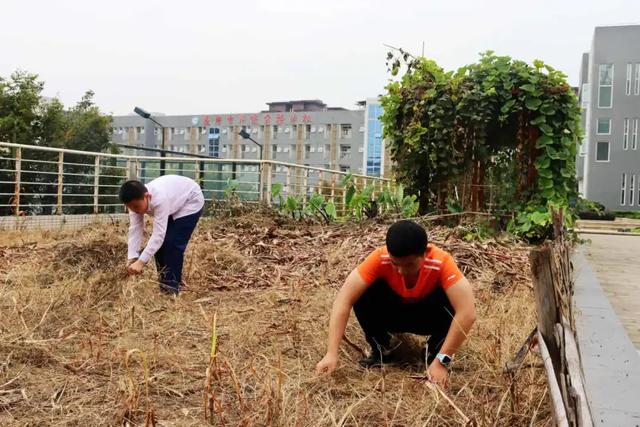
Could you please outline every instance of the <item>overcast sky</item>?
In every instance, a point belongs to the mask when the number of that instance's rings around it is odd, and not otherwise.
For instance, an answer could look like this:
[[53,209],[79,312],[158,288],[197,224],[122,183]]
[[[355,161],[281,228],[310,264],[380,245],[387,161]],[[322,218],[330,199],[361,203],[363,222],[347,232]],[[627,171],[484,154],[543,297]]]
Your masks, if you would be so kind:
[[448,70],[475,61],[479,52],[489,49],[529,61],[538,58],[565,72],[573,86],[577,83],[581,53],[589,49],[594,27],[600,25],[640,23],[640,0],[437,0],[395,1],[387,0],[232,0],[228,1],[184,0],[176,1],[0,0],[0,76],[7,76],[17,68],[36,73],[46,82],[44,95],[59,97],[67,106],[75,103],[87,89],[95,90],[97,102],[106,113],[129,114],[136,104],[150,110],[169,114],[232,113],[260,111],[267,101],[318,98],[333,106],[353,107],[356,101],[382,93],[388,77],[385,65],[386,44],[402,47],[419,54],[424,40],[426,54]]

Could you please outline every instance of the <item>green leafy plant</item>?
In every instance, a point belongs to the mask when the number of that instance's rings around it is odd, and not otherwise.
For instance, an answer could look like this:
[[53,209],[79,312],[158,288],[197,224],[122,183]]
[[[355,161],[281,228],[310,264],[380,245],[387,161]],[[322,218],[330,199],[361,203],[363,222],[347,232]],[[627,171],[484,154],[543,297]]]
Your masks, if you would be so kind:
[[357,188],[353,175],[349,174],[342,179],[342,186],[346,189],[345,198],[345,204],[349,213],[359,220],[365,217],[370,219],[378,215],[378,207],[377,202],[373,200],[374,187],[370,185],[366,186],[361,190]]
[[[580,109],[576,97],[567,82],[564,74],[538,60],[531,64],[489,52],[481,54],[479,61],[452,72],[446,72],[433,61],[422,57],[415,57],[402,50],[388,55],[387,62],[392,78],[382,99],[384,132],[395,166],[396,178],[414,193],[420,193],[420,207],[423,213],[433,209],[454,211],[486,209],[490,200],[492,211],[502,214],[516,214],[512,225],[523,235],[544,234],[538,232],[548,224],[542,216],[550,204],[565,208],[573,204],[577,198],[575,163],[578,142],[581,138]],[[463,188],[459,206],[450,202],[452,192]]]
[[391,188],[385,188],[382,193],[380,193],[377,200],[377,204],[383,213],[391,213],[395,215],[401,215],[402,217],[409,218],[416,216],[419,210],[419,203],[416,195],[404,195],[404,188],[401,184]]
[[240,187],[239,181],[235,179],[228,178],[224,190],[225,195],[228,201],[239,201],[238,191]]
[[282,207],[284,203],[284,199],[282,193],[284,187],[282,183],[274,183],[271,188],[271,195],[272,199],[274,199],[278,201],[278,206]]
[[462,225],[457,228],[457,232],[459,236],[463,239],[467,241],[479,241],[481,242],[495,236],[495,231],[491,225],[487,222],[477,222],[472,224]]
[[284,201],[284,205],[281,205],[282,210],[286,213],[290,215],[294,219],[301,219],[303,215],[302,207],[303,207],[302,199],[291,195],[288,195]]
[[316,217],[326,223],[329,223],[337,219],[337,211],[334,203],[330,201],[327,202],[322,194],[314,193],[309,199],[305,207],[305,212],[307,215]]

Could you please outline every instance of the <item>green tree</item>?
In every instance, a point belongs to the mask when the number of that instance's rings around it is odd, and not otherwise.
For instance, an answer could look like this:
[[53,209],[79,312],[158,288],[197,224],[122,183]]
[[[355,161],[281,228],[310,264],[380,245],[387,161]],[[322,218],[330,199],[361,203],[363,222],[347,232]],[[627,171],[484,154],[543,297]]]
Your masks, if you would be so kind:
[[[80,101],[68,111],[58,99],[44,99],[41,94],[45,84],[36,75],[17,70],[8,78],[0,77],[0,141],[22,144],[102,152],[116,152],[110,141],[111,116],[102,114],[93,101],[94,92],[88,90]],[[57,200],[57,154],[23,149],[21,197],[21,208],[28,213],[54,213]],[[71,206],[92,204],[94,163],[92,157],[88,156],[67,154],[64,159],[66,164],[64,171],[63,201],[66,206],[65,213],[76,213],[93,212],[92,206]],[[0,215],[13,214],[13,199],[15,174],[8,172],[0,172],[0,206]],[[100,173],[111,177],[100,178],[101,193],[115,185],[124,174],[113,162],[104,162]],[[4,156],[0,161],[0,169],[11,170],[15,169],[15,162],[8,158],[14,156]],[[101,199],[100,203],[116,203],[112,194]]]

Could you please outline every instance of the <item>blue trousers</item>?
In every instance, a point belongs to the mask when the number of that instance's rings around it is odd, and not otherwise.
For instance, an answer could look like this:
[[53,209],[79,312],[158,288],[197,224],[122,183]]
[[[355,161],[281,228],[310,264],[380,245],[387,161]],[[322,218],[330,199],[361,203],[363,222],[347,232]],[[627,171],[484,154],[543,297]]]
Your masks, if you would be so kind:
[[156,266],[159,273],[159,280],[161,289],[166,292],[175,293],[179,292],[181,283],[184,254],[189,240],[195,228],[202,213],[202,209],[199,212],[177,219],[169,217],[164,241],[162,245],[155,255]]

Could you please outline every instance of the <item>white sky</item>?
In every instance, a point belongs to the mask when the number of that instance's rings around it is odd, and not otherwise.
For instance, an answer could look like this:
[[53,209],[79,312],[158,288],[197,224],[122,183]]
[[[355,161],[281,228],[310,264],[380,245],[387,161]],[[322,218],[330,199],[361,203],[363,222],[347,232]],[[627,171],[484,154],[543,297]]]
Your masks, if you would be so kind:
[[581,54],[589,48],[595,25],[640,23],[640,0],[414,0],[233,0],[229,1],[201,0],[160,1],[138,0],[0,0],[0,76],[7,76],[17,68],[38,74],[46,83],[44,95],[58,97],[67,105],[75,103],[87,89],[95,90],[97,102],[105,113],[128,114],[136,104],[148,110],[174,114],[225,113],[253,112],[264,109],[267,101],[318,98],[333,106],[353,107],[356,101],[382,93],[387,77],[385,65],[386,43],[419,53],[425,41],[425,54],[448,70],[475,61],[479,52],[489,49],[529,61],[539,58],[568,74],[570,84],[577,84]]

